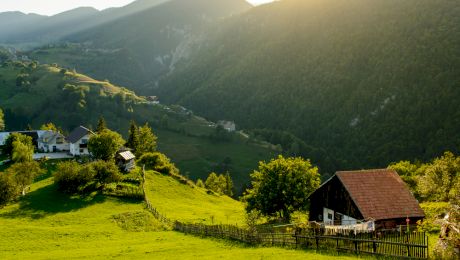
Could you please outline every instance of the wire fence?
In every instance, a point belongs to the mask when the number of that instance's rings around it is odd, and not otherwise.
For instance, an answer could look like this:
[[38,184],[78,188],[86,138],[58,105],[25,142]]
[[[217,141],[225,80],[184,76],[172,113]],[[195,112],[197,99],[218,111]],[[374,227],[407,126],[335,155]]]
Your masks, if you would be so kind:
[[301,227],[278,229],[271,227],[256,228],[252,230],[231,225],[210,225],[195,223],[183,223],[179,221],[174,221],[159,212],[150,202],[145,193],[145,174],[143,169],[143,181],[142,186],[145,200],[147,207],[160,222],[172,227],[176,231],[203,237],[210,237],[233,240],[253,245],[284,247],[321,250],[328,251],[333,250],[358,254],[368,254],[402,258],[420,259],[424,259],[428,258],[428,238],[424,232],[395,230],[376,231],[367,233],[343,232],[332,233],[324,228],[303,228]]

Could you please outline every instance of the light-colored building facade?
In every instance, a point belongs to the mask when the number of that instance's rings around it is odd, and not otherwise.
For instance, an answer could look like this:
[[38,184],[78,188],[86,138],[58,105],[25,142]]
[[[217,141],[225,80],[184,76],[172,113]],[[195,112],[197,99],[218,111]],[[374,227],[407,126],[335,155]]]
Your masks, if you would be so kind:
[[59,152],[69,151],[70,150],[70,146],[63,135],[61,133],[53,131],[45,131],[45,132],[40,135],[39,134],[38,143],[38,150],[46,153]]
[[69,144],[69,153],[74,156],[86,156],[90,155],[88,148],[88,143],[91,136],[92,135],[96,134],[87,128],[82,126],[79,126],[70,133],[66,140]]

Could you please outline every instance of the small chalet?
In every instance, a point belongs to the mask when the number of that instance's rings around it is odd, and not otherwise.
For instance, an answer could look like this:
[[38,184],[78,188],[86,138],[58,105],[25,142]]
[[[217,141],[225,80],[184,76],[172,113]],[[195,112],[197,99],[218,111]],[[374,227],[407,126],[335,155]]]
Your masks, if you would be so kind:
[[39,137],[38,142],[38,150],[46,153],[57,152],[69,151],[70,148],[68,143],[65,138],[61,133],[53,131],[46,131]]
[[88,150],[88,142],[91,135],[96,134],[87,128],[82,126],[79,126],[70,133],[66,140],[69,144],[69,153],[74,156],[83,156],[90,155],[89,151]]
[[339,171],[309,196],[310,202],[310,206],[309,219],[327,225],[354,225],[363,221],[373,221],[376,229],[387,229],[394,228],[399,225],[414,224],[425,216],[417,201],[400,177],[394,170],[386,169],[380,169],[378,170],[348,171]]
[[116,162],[118,166],[122,171],[129,172],[135,167],[135,156],[131,151],[127,150],[128,151],[121,151],[116,154]]

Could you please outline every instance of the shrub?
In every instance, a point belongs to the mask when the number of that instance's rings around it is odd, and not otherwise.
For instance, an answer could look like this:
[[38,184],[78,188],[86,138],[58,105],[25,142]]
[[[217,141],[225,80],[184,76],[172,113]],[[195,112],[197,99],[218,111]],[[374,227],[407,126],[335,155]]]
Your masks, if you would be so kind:
[[94,180],[95,173],[93,169],[89,165],[83,166],[79,165],[77,162],[71,161],[66,162],[62,162],[57,165],[57,169],[54,175],[54,181],[58,186],[59,190],[65,193],[73,194],[78,192],[82,190],[88,183]]
[[10,174],[2,173],[0,171],[0,205],[3,205],[12,200],[18,195],[19,191],[11,175]]
[[120,181],[122,178],[118,168],[113,161],[97,161],[92,163],[91,162],[91,167],[93,167],[95,174],[95,180],[99,182],[100,184],[104,185],[109,183],[116,182]]
[[147,169],[151,169],[160,172],[160,173],[169,175],[174,176],[179,175],[179,171],[166,155],[163,154],[158,152],[153,152],[155,153],[147,153],[141,156],[139,160],[140,163],[146,166]]
[[418,222],[418,228],[420,231],[431,232],[439,232],[440,230],[440,224],[436,222],[438,221],[436,220],[442,219],[449,209],[449,203],[445,202],[428,202],[424,203],[421,203],[420,205],[424,212],[426,217],[423,221]]

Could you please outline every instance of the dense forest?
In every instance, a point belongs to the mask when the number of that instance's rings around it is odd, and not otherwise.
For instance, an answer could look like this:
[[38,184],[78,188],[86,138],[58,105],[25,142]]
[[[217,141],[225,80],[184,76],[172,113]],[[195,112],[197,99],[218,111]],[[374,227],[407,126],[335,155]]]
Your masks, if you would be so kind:
[[282,145],[283,149],[318,161],[323,170],[329,172],[339,169],[382,167],[393,161],[404,159],[425,160],[441,155],[447,149],[458,153],[460,145],[460,85],[460,16],[460,3],[456,1],[414,1],[368,1],[364,0],[340,1],[286,0],[255,8],[242,15],[225,21],[220,30],[211,35],[207,48],[198,53],[160,84],[159,96],[171,103],[179,103],[212,119],[234,119],[242,128],[257,129],[259,136]]
[[[51,44],[37,49],[27,55],[46,63],[58,63],[63,66],[74,68],[95,78],[107,78],[116,83],[130,88],[141,94],[151,93],[151,89],[157,87],[158,80],[163,76],[174,71],[176,63],[187,58],[203,44],[207,29],[217,24],[220,19],[234,14],[238,14],[251,8],[250,4],[243,0],[193,0],[171,0],[149,8],[145,8],[129,15],[130,6],[119,8],[126,14],[112,22],[101,24],[64,36],[58,44]],[[139,1],[139,5],[145,1]]]

